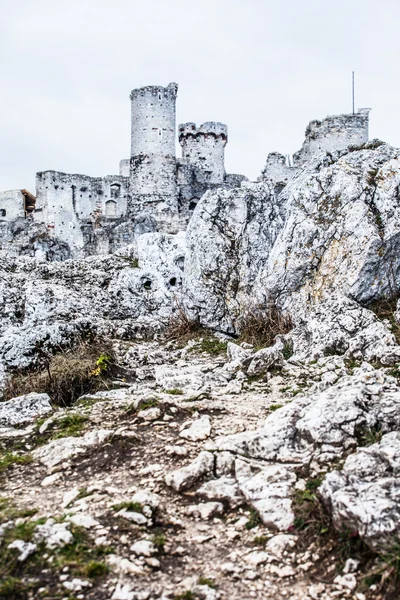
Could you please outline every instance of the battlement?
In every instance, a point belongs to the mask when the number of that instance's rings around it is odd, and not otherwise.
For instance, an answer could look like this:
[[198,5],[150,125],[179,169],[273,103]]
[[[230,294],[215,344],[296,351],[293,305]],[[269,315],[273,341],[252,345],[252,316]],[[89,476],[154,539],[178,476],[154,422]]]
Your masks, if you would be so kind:
[[155,99],[162,100],[163,98],[176,99],[177,94],[178,90],[178,84],[174,82],[170,82],[167,87],[159,86],[146,86],[132,90],[130,94],[130,101],[141,96],[153,96]]
[[180,124],[178,129],[179,135],[179,141],[182,145],[185,139],[189,137],[197,138],[203,136],[212,136],[215,138],[220,138],[226,145],[228,137],[228,129],[225,124],[218,122],[206,122],[202,124],[197,128],[196,124],[189,121],[188,123]]

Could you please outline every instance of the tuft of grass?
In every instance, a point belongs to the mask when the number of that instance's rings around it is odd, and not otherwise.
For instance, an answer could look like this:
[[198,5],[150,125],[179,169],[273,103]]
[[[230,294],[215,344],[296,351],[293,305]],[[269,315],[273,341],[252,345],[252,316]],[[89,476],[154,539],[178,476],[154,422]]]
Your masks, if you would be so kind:
[[267,536],[263,535],[259,536],[254,537],[253,542],[254,545],[265,547],[265,546],[269,539]]
[[95,342],[84,342],[79,345],[52,356],[48,355],[41,351],[39,368],[17,371],[9,378],[4,393],[4,399],[7,400],[30,392],[47,393],[55,405],[62,406],[71,406],[80,396],[109,388],[116,368],[112,348],[106,341]]
[[132,512],[136,512],[141,513],[143,512],[143,508],[141,504],[136,502],[127,501],[111,506],[114,511],[126,510]]
[[174,600],[195,600],[196,598],[195,594],[191,591],[188,590],[178,595],[176,595],[174,596]]
[[51,424],[49,428],[53,432],[50,439],[59,439],[65,437],[76,437],[80,436],[88,419],[87,417],[79,414],[70,413],[60,419]]
[[245,526],[246,530],[250,530],[263,524],[262,523],[262,522],[258,512],[253,508],[251,506],[250,511],[250,516]]
[[2,580],[0,582],[0,598],[6,600],[16,600],[23,599],[27,597],[29,592],[32,588],[32,586],[19,578],[11,576],[7,576]]
[[3,473],[13,466],[31,463],[33,460],[32,455],[28,454],[21,455],[14,452],[8,451],[2,451],[0,454],[0,474]]
[[293,355],[293,350],[292,345],[287,342],[285,342],[284,345],[282,352],[283,356],[285,360],[289,360]]
[[204,585],[214,589],[216,588],[216,585],[213,579],[204,577],[199,577],[198,581],[198,585]]
[[195,346],[191,351],[197,351],[204,352],[213,356],[217,356],[219,355],[226,354],[227,348],[227,341],[222,341],[216,338],[207,337],[201,340],[199,345]]
[[[98,566],[101,558],[113,551],[111,547],[95,546],[91,539],[87,530],[82,527],[72,526],[71,531],[73,534],[73,539],[70,543],[58,548],[55,552],[55,559],[52,564],[58,571],[62,570],[65,566],[69,567],[73,575],[86,576],[95,577],[105,573],[103,567]],[[88,575],[91,571],[92,575]]]
[[379,442],[382,438],[383,433],[381,428],[379,424],[377,426],[363,429],[357,436],[359,446],[368,446]]
[[103,562],[99,562],[94,560],[92,560],[81,568],[81,575],[82,575],[91,579],[97,579],[103,577],[109,573],[109,568],[107,564]]
[[269,406],[269,410],[271,411],[275,411],[283,407],[283,405],[281,404],[273,404]]
[[[284,335],[290,332],[293,326],[292,322],[289,316],[282,314],[274,299],[269,299],[266,303],[253,305],[247,308],[239,320],[240,342],[246,342],[251,344],[256,348],[263,348],[273,345],[277,335]],[[288,347],[285,352],[288,357],[290,348]]]
[[154,545],[161,554],[164,552],[164,548],[166,543],[166,536],[161,532],[156,532],[153,536],[152,540]]
[[163,390],[164,393],[172,395],[183,395],[184,393],[182,389],[176,388],[172,388],[174,389],[167,389]]

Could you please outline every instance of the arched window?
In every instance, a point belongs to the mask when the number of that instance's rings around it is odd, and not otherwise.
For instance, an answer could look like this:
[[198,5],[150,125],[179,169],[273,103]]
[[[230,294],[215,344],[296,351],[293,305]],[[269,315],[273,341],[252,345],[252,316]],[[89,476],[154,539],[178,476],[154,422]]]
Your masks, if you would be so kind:
[[120,185],[118,184],[112,184],[110,188],[110,194],[111,198],[119,198],[120,196]]
[[116,217],[117,211],[117,204],[114,200],[110,200],[106,202],[105,207],[105,213],[106,217]]

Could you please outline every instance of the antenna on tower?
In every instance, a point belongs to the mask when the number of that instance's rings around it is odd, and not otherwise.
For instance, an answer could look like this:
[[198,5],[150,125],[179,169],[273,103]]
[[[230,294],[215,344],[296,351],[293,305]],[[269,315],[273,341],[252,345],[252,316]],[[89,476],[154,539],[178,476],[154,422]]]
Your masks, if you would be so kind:
[[352,75],[352,108],[353,116],[355,113],[355,74],[353,70]]

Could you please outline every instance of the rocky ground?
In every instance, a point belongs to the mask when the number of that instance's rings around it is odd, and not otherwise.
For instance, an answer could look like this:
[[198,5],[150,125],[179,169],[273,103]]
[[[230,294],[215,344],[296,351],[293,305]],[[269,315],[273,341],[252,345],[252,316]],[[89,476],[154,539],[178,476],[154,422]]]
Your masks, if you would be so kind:
[[[182,348],[176,342],[114,342],[118,363],[126,369],[126,381],[115,381],[112,389],[83,397],[69,409],[51,408],[47,396],[33,396],[1,405],[1,519],[0,598],[147,600],[154,599],[278,598],[296,600],[392,598],[374,574],[377,569],[389,574],[395,563],[378,558],[380,541],[397,530],[399,517],[395,501],[400,491],[393,480],[400,451],[395,429],[399,427],[397,372],[330,356],[302,364],[278,349],[258,352],[220,339],[207,337],[186,341]],[[371,463],[372,457],[391,462],[390,475]],[[374,486],[373,505],[365,487]],[[357,509],[355,497],[360,497],[364,511]]]

